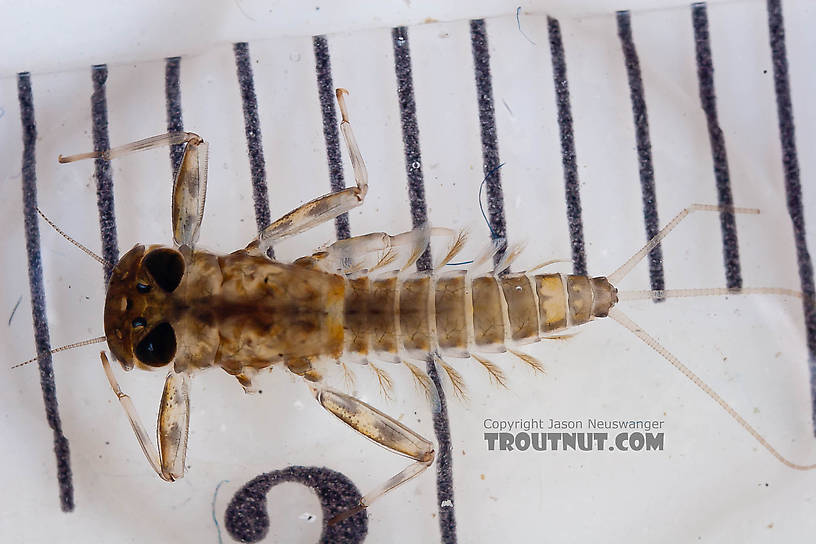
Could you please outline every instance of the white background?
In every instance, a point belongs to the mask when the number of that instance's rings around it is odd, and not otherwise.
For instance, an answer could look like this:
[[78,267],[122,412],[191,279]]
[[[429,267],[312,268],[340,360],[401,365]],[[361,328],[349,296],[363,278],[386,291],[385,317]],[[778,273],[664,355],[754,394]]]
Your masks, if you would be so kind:
[[[115,145],[165,131],[164,56],[182,54],[181,83],[184,125],[210,140],[210,185],[200,244],[225,253],[245,244],[255,231],[242,113],[231,41],[250,41],[273,217],[327,190],[328,177],[310,36],[328,32],[334,82],[350,89],[349,105],[356,133],[371,173],[367,204],[350,216],[352,234],[410,229],[390,27],[408,23],[427,197],[432,224],[471,228],[473,241],[464,252],[474,254],[489,237],[476,200],[483,169],[467,17],[487,16],[508,234],[529,244],[515,269],[570,255],[546,16],[558,16],[566,50],[589,271],[608,274],[644,243],[631,103],[613,9],[630,8],[649,113],[659,215],[664,223],[689,202],[716,202],[708,135],[698,95],[690,8],[680,2],[588,2],[524,3],[519,33],[515,3],[463,2],[440,7],[433,2],[358,3],[238,2],[201,8],[196,2],[72,3],[70,11],[32,2],[0,21],[0,108],[0,219],[3,231],[0,339],[8,366],[34,355],[20,194],[21,137],[15,71],[31,70],[36,115],[39,206],[65,230],[97,252],[100,248],[92,162],[58,166],[56,155],[91,149],[90,63],[109,63],[107,91],[110,139]],[[778,463],[717,406],[643,344],[611,321],[589,324],[572,340],[529,347],[549,372],[535,377],[512,358],[494,357],[510,377],[510,390],[496,389],[474,361],[453,361],[468,381],[471,401],[449,403],[459,542],[520,541],[587,542],[798,541],[816,529],[812,513],[816,475],[792,471]],[[0,379],[0,458],[3,462],[0,525],[3,542],[219,542],[211,507],[216,484],[225,479],[213,508],[220,521],[233,491],[260,473],[295,465],[326,466],[346,474],[365,492],[402,468],[404,461],[358,437],[315,405],[304,386],[278,370],[262,378],[263,395],[248,398],[234,380],[216,369],[194,379],[188,475],[169,485],[152,474],[90,347],[53,357],[63,428],[70,442],[76,510],[68,515],[59,510],[51,432],[45,421],[37,370],[32,364]],[[785,454],[799,463],[815,462],[801,302],[760,296],[631,303],[621,307],[708,382]],[[719,1],[708,6],[720,125],[725,133],[735,204],[762,208],[762,216],[737,217],[744,285],[799,288],[793,241],[785,201],[765,3]],[[481,422],[486,418],[663,419],[666,436],[665,452],[487,452]],[[44,278],[53,346],[102,334],[103,279],[101,269],[41,223]],[[118,159],[113,168],[120,251],[138,242],[170,243],[170,166],[165,150]],[[814,225],[814,90],[811,61],[816,13],[808,2],[785,2],[787,45],[807,225]],[[434,469],[377,502],[369,513],[369,542],[432,542],[439,539]],[[688,220],[663,246],[668,287],[724,286],[718,217],[701,215]],[[279,485],[268,496],[274,527],[267,541],[317,542],[321,524],[318,502],[304,487]],[[433,438],[430,410],[402,367],[394,367],[398,399],[384,402],[366,368],[359,368],[356,394]],[[163,376],[134,371],[119,378],[148,423],[153,422]],[[275,249],[282,260],[294,258],[333,238],[331,223]],[[647,268],[641,264],[620,287],[647,289]],[[19,297],[23,299],[10,325],[5,323]]]

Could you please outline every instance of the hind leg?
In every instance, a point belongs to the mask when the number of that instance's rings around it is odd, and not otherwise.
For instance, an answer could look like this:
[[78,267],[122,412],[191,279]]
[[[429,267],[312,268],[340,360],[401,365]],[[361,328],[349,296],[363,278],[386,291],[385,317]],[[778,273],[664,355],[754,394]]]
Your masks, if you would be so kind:
[[298,259],[297,263],[302,264],[319,265],[323,270],[351,274],[364,270],[370,272],[384,267],[398,260],[402,251],[409,251],[405,259],[400,262],[400,272],[404,272],[414,265],[428,247],[432,237],[446,238],[450,247],[448,253],[439,266],[443,266],[460,251],[466,238],[466,233],[447,228],[435,227],[427,227],[413,230],[395,235],[389,235],[382,232],[366,234],[335,242],[309,257]]
[[390,451],[414,459],[413,463],[361,498],[358,506],[329,520],[329,524],[336,523],[368,507],[377,499],[398,486],[421,473],[433,463],[435,456],[433,444],[396,420],[358,399],[336,391],[311,384],[311,389],[316,399],[322,406],[356,431]]

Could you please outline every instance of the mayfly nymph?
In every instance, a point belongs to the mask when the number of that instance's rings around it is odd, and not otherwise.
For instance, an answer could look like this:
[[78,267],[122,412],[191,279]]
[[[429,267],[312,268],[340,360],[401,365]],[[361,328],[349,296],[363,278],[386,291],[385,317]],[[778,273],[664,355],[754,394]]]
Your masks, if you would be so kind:
[[[254,391],[253,380],[258,371],[279,364],[306,380],[317,402],[352,428],[391,451],[412,459],[413,463],[364,496],[357,507],[334,518],[336,522],[370,505],[374,500],[425,470],[435,459],[433,444],[401,423],[357,398],[322,385],[324,362],[359,362],[368,364],[386,390],[392,379],[373,361],[402,362],[430,393],[434,385],[412,361],[433,360],[445,371],[457,393],[464,393],[463,379],[444,358],[472,358],[479,362],[496,382],[504,384],[505,374],[484,355],[507,351],[537,371],[544,370],[540,362],[518,349],[523,345],[558,336],[564,330],[610,315],[660,354],[712,398],[782,463],[802,471],[816,466],[790,463],[704,382],[616,307],[617,299],[734,294],[734,289],[708,289],[620,292],[614,286],[692,211],[757,214],[759,210],[695,204],[685,209],[622,266],[607,277],[536,273],[544,264],[524,272],[508,272],[518,250],[499,251],[504,243],[495,243],[467,270],[445,268],[464,245],[465,235],[450,229],[427,227],[392,236],[378,232],[339,241],[288,264],[267,257],[270,246],[362,205],[368,189],[367,170],[349,124],[343,89],[336,90],[342,118],[341,129],[353,166],[356,185],[312,200],[272,223],[244,248],[223,256],[196,248],[204,208],[207,174],[207,143],[195,133],[168,133],[107,150],[59,158],[64,163],[90,158],[110,160],[123,154],[181,143],[185,148],[172,191],[173,246],[137,245],[118,260],[109,279],[104,310],[104,337],[115,360],[124,368],[168,369],[159,409],[158,448],[153,444],[129,397],[121,391],[105,352],[100,353],[104,370],[129,419],[148,461],[159,476],[168,482],[183,477],[189,424],[189,379],[194,371],[218,365],[236,378],[248,393]],[[433,236],[448,239],[447,252],[430,272],[411,272]],[[802,296],[800,292],[774,288],[750,288],[738,293]]]

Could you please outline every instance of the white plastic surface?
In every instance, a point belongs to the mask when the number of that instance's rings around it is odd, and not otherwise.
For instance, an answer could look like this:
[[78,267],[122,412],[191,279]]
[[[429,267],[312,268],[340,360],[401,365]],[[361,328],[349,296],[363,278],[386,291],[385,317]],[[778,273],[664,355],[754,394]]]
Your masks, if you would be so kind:
[[[213,42],[177,44],[167,27],[155,38],[156,24],[133,22],[140,38],[124,33],[67,58],[68,43],[92,43],[94,34],[50,41],[57,63],[44,54],[6,55],[0,87],[0,222],[3,230],[0,340],[8,366],[34,355],[20,192],[21,131],[14,70],[31,68],[36,116],[39,205],[61,228],[97,252],[100,247],[92,161],[59,166],[56,155],[90,150],[91,61],[109,63],[107,90],[110,142],[119,144],[165,131],[164,57],[192,51],[180,61],[184,125],[210,141],[210,178],[200,245],[227,253],[254,237],[255,223],[241,104],[230,40],[249,40],[259,106],[272,216],[278,216],[330,188],[310,35],[328,32],[334,83],[347,88],[354,129],[371,174],[366,205],[350,214],[351,234],[411,228],[389,25],[422,22],[426,17],[461,20],[420,24],[409,29],[423,168],[430,220],[434,225],[471,228],[470,255],[480,250],[489,233],[479,210],[478,190],[483,174],[468,18],[490,14],[487,24],[509,238],[529,245],[513,269],[522,270],[548,258],[570,258],[546,13],[558,14],[566,52],[589,273],[609,274],[645,242],[629,89],[614,14],[607,4],[587,1],[576,7],[525,5],[519,23],[514,5],[504,2],[463,3],[440,14],[426,4],[396,3],[387,14],[319,6],[330,18],[277,2],[262,12],[258,3],[236,2],[249,16],[277,22],[266,31],[257,24],[216,33]],[[816,474],[795,472],[778,463],[716,405],[632,335],[608,319],[587,325],[571,340],[536,344],[527,350],[545,363],[547,376],[534,376],[511,356],[492,357],[510,375],[509,390],[496,389],[474,361],[452,361],[468,382],[471,402],[449,401],[458,542],[796,542],[815,532]],[[316,405],[305,386],[279,370],[261,378],[262,395],[247,397],[234,379],[215,369],[193,380],[188,474],[171,485],[153,475],[100,368],[97,349],[90,347],[54,355],[54,371],[64,432],[70,441],[76,509],[66,515],[59,508],[51,432],[45,421],[36,365],[14,370],[0,380],[1,542],[219,542],[213,512],[220,521],[233,492],[256,475],[291,465],[327,466],[350,477],[364,493],[401,469],[406,462],[354,434]],[[800,300],[753,296],[628,303],[620,307],[712,386],[784,453],[798,463],[816,462],[810,407],[805,336]],[[765,4],[760,2],[711,3],[708,10],[720,123],[724,131],[735,204],[762,208],[759,216],[737,217],[744,285],[799,288],[792,231],[787,215]],[[717,202],[709,142],[698,93],[690,8],[673,2],[631,2],[632,23],[647,101],[660,219],[664,223],[691,202]],[[482,423],[487,419],[664,420],[664,452],[488,452]],[[101,269],[41,222],[43,265],[52,346],[101,335],[104,288]],[[113,165],[119,246],[123,252],[137,242],[170,243],[170,164],[165,150],[119,158]],[[806,224],[816,225],[814,92],[816,85],[811,59],[816,12],[807,2],[785,2],[784,9]],[[436,542],[439,538],[434,467],[371,507],[367,542]],[[697,214],[662,244],[669,288],[725,286],[717,215]],[[273,528],[267,542],[317,542],[321,521],[318,500],[304,487],[285,483],[268,494]],[[404,368],[394,368],[398,398],[386,403],[367,369],[359,368],[356,394],[433,440],[430,410]],[[154,420],[164,374],[135,371],[118,377],[150,426]],[[334,238],[332,223],[275,247],[279,259],[293,259]],[[642,263],[619,287],[647,289],[648,268]],[[0,29],[4,41],[13,32],[25,44],[40,26]],[[80,22],[95,12],[76,10]]]

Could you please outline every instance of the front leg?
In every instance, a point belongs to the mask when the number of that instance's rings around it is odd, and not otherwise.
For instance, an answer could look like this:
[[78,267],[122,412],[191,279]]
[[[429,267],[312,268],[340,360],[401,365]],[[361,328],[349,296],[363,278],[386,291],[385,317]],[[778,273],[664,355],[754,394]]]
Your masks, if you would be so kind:
[[329,524],[337,523],[370,506],[376,499],[422,472],[433,463],[435,455],[432,443],[391,417],[383,413],[359,399],[331,389],[309,384],[312,392],[319,403],[326,409],[352,428],[390,451],[407,457],[416,461],[361,498],[359,505],[351,510],[342,513],[329,520]]
[[188,132],[171,132],[133,142],[107,150],[84,153],[68,156],[59,156],[59,163],[68,163],[86,159],[96,159],[109,160],[132,153],[172,145],[184,144],[184,153],[179,170],[174,181],[172,201],[172,223],[174,239],[177,247],[186,246],[192,248],[197,240],[203,213],[206,193],[208,145],[198,134]]
[[337,89],[336,94],[342,117],[340,128],[346,143],[354,171],[356,187],[351,187],[319,197],[295,209],[274,222],[261,232],[257,239],[253,240],[246,248],[252,254],[265,255],[268,248],[274,243],[288,237],[300,233],[343,214],[362,204],[368,189],[368,173],[349,122],[344,97],[348,92],[344,89]]
[[206,195],[208,156],[208,144],[199,138],[186,141],[182,160],[173,186],[172,203],[172,224],[174,241],[177,247],[187,246],[192,249],[197,241],[203,216]]
[[112,388],[124,409],[144,453],[151,466],[163,480],[171,482],[183,477],[187,446],[189,422],[189,376],[185,373],[176,373],[172,371],[167,376],[160,404],[157,431],[159,449],[154,445],[138,415],[130,397],[123,393],[114,375],[105,353],[101,352],[102,365]]

